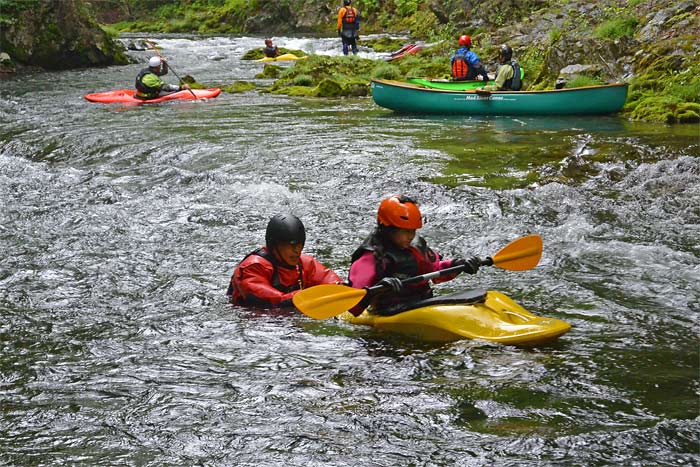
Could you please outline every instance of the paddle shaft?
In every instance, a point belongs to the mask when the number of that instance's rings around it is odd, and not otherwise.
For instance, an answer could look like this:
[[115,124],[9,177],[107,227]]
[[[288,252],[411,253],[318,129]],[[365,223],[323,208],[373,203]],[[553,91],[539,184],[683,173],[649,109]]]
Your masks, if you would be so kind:
[[[156,46],[150,41],[146,40],[146,41],[154,50],[161,59],[162,60],[164,60],[162,56]],[[184,82],[174,69],[169,63],[168,65],[168,69],[173,72],[173,73],[180,82]],[[198,98],[197,97],[193,90],[188,88],[189,91],[196,100]]]
[[[430,280],[450,274],[457,274],[463,271],[467,266],[465,263],[460,265],[454,266],[437,271],[405,279],[401,281],[402,285],[407,285]],[[385,290],[387,286],[381,285],[376,285],[366,289],[368,294],[375,294],[381,290]],[[481,265],[488,266],[495,264],[491,256],[481,260]]]

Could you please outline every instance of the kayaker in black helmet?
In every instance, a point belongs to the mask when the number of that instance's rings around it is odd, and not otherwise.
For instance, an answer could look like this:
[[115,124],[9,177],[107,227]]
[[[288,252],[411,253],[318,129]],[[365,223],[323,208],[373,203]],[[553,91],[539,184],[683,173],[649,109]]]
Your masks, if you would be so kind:
[[266,229],[265,246],[257,249],[247,255],[235,269],[231,279],[227,294],[233,304],[263,308],[293,307],[292,298],[298,291],[315,285],[341,283],[339,276],[311,256],[302,253],[306,240],[305,227],[299,218],[291,214],[277,214],[270,219]]
[[[355,307],[350,311],[358,316],[366,306],[371,305],[372,311],[381,314],[393,312],[395,306],[421,300],[432,296],[432,290],[428,281],[404,286],[400,280],[464,264],[464,271],[475,275],[482,261],[476,256],[466,259],[444,259],[430,248],[422,237],[416,235],[416,230],[422,227],[422,217],[416,202],[405,195],[395,195],[384,199],[380,204],[377,215],[377,226],[373,232],[352,255],[349,276],[349,284],[355,288],[364,288],[383,283],[390,293],[369,296]],[[436,279],[432,282],[438,283],[453,279],[457,274]]]
[[488,91],[508,90],[519,91],[522,87],[520,67],[516,61],[512,59],[513,51],[511,47],[504,43],[499,50],[499,59],[500,65],[493,85],[488,85],[483,87],[483,90]]
[[166,83],[159,78],[165,75],[169,72],[167,61],[158,56],[154,56],[149,59],[148,67],[140,71],[135,80],[135,86],[137,90],[135,97],[146,100],[155,98],[185,89],[190,89],[187,84],[180,86]]

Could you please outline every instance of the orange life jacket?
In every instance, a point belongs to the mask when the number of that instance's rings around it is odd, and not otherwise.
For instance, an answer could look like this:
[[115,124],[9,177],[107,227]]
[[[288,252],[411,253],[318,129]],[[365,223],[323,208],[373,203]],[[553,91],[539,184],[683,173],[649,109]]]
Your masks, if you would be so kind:
[[453,79],[465,79],[467,76],[469,68],[468,64],[464,56],[457,56],[454,61],[452,65],[452,75]]

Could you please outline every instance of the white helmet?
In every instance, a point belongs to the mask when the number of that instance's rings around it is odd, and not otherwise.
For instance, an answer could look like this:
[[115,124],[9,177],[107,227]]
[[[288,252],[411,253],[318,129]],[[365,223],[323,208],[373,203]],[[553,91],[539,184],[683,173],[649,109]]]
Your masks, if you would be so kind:
[[150,58],[148,63],[149,67],[160,67],[161,65],[161,58],[157,56],[154,56]]

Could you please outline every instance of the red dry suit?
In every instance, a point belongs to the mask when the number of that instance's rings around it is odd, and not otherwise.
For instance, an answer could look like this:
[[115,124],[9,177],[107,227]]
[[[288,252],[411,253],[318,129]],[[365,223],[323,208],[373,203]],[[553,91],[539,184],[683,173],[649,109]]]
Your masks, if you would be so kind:
[[231,296],[231,302],[237,305],[249,306],[261,308],[289,307],[293,306],[291,299],[298,290],[322,284],[341,283],[339,276],[310,255],[301,254],[299,266],[290,266],[281,263],[263,246],[246,256],[233,273],[227,294]]

